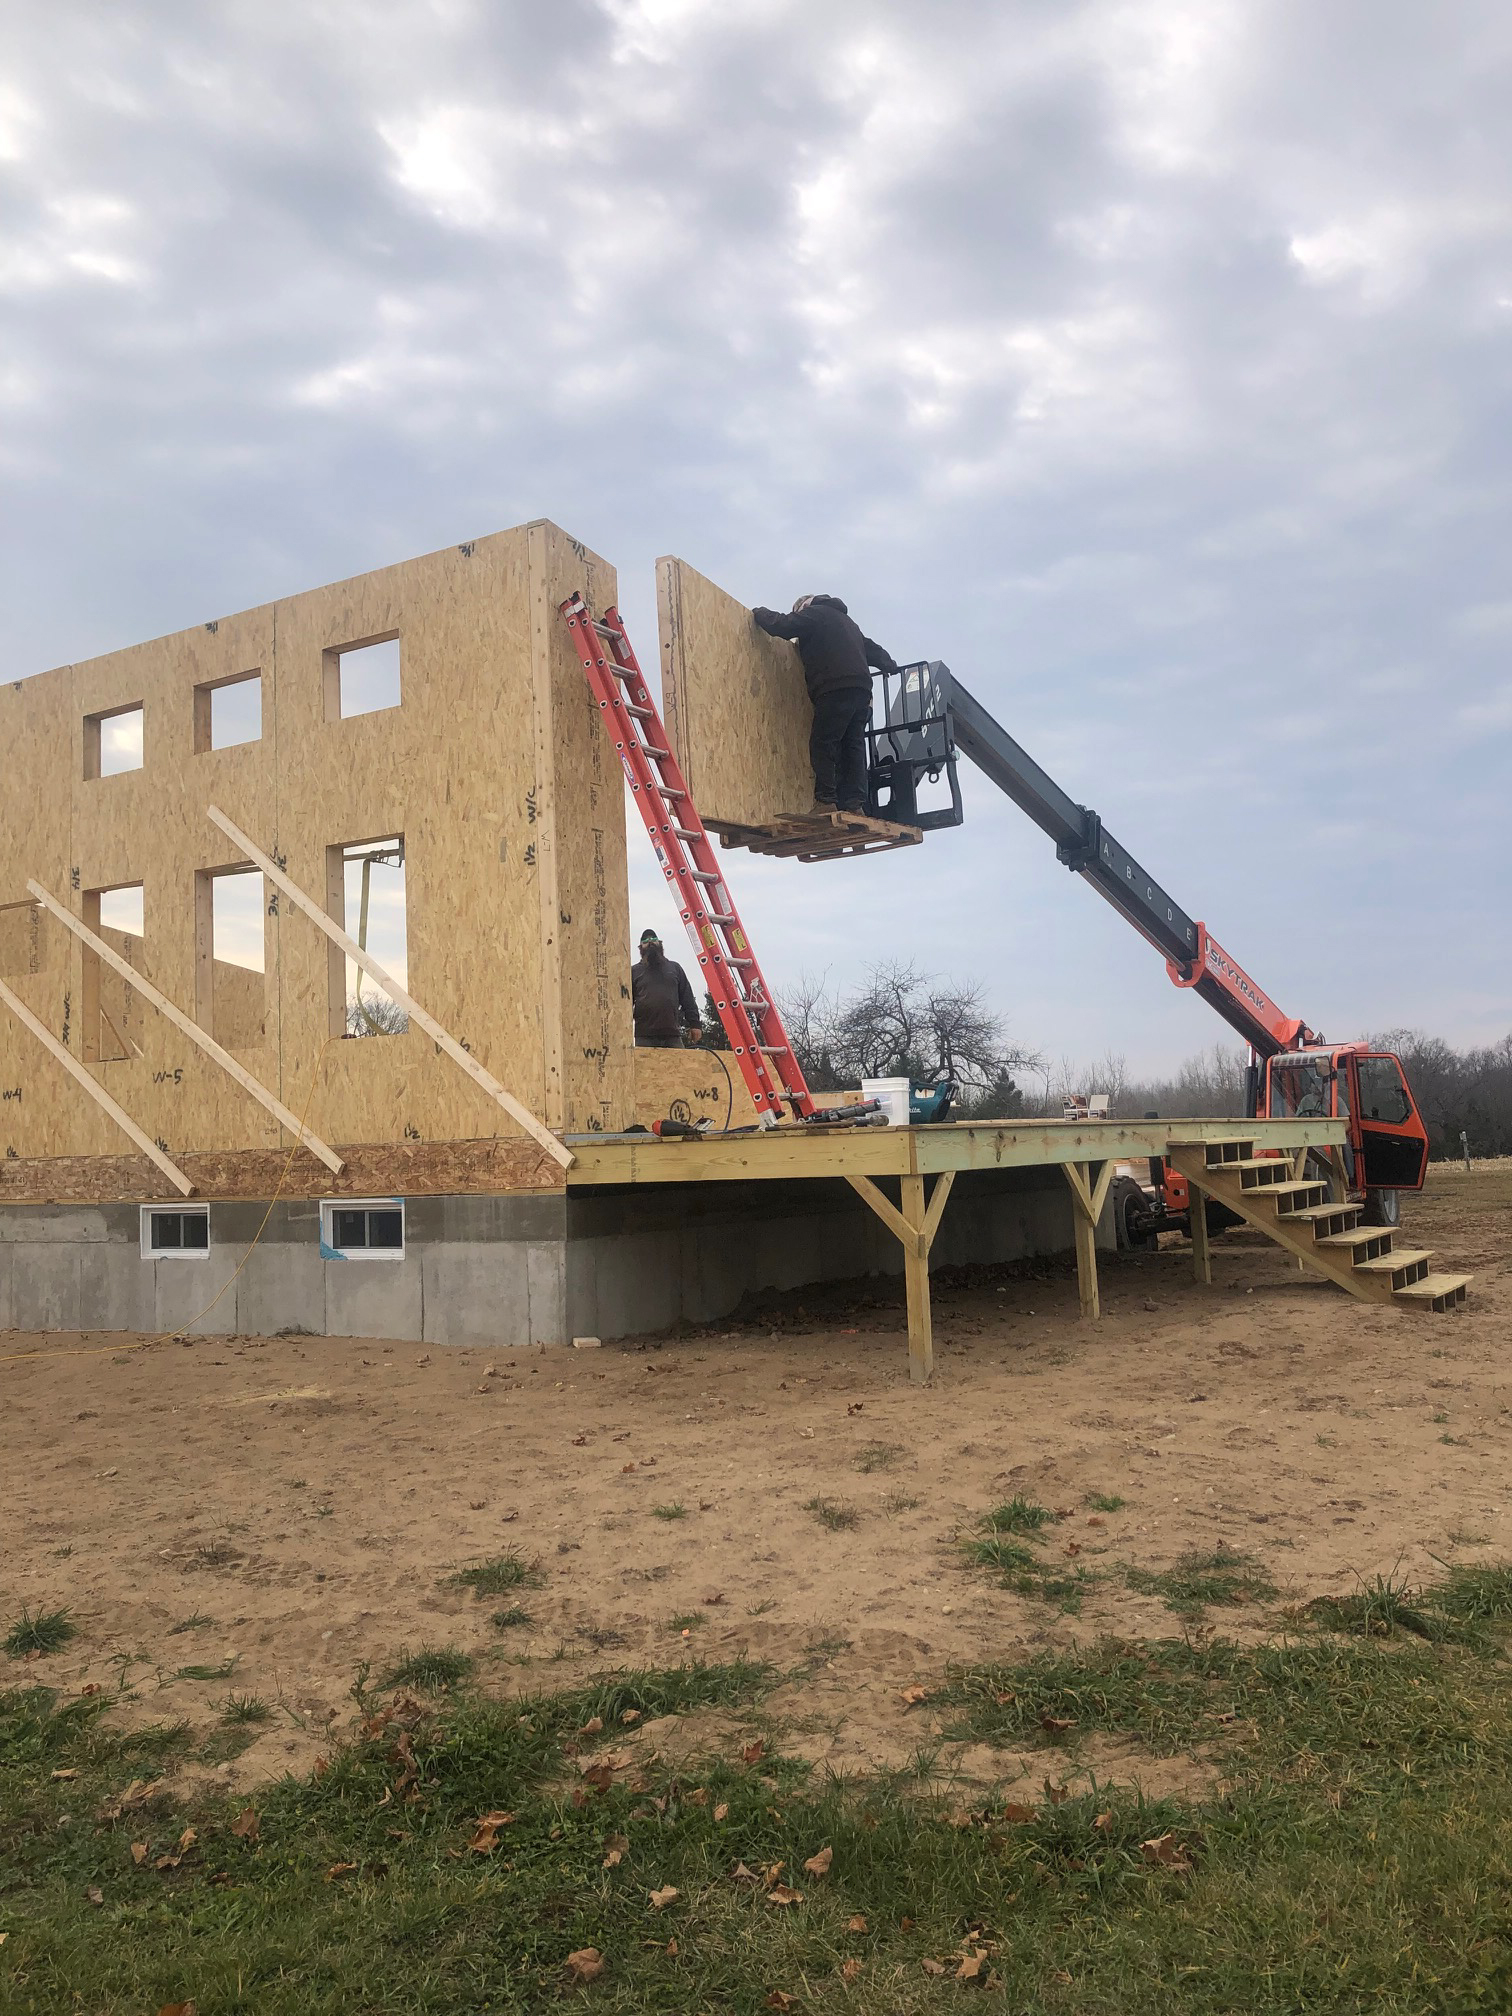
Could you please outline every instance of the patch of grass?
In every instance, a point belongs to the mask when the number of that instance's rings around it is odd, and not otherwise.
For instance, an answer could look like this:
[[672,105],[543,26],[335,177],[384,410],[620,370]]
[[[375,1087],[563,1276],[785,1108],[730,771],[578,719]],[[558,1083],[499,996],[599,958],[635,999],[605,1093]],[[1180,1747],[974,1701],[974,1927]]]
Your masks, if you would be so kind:
[[25,1658],[28,1654],[45,1655],[57,1652],[77,1635],[77,1627],[66,1608],[35,1612],[24,1606],[20,1617],[12,1624],[4,1640],[4,1649],[12,1659]]
[[776,1598],[766,1598],[749,1607],[747,1614],[754,1618],[767,1614],[776,1608]]
[[894,1517],[917,1508],[921,1501],[918,1496],[906,1492],[900,1489],[894,1489],[886,1494],[882,1501],[882,1511],[889,1517]]
[[818,1495],[806,1502],[803,1509],[810,1513],[829,1531],[851,1530],[858,1524],[860,1515],[856,1508],[846,1503]]
[[669,1622],[669,1628],[675,1631],[690,1631],[703,1627],[707,1621],[703,1613],[697,1610],[673,1614]]
[[1450,1531],[1447,1537],[1450,1544],[1457,1547],[1470,1546],[1482,1546],[1489,1543],[1489,1535],[1464,1528],[1456,1527]]
[[273,1715],[270,1705],[254,1694],[239,1695],[230,1694],[222,1706],[222,1721],[234,1725],[253,1725],[267,1723]]
[[1197,1550],[1181,1555],[1173,1569],[1155,1572],[1132,1568],[1125,1570],[1128,1586],[1137,1592],[1161,1595],[1174,1614],[1195,1617],[1210,1606],[1236,1606],[1273,1599],[1279,1591],[1249,1555],[1220,1546],[1209,1552]]
[[1448,1568],[1446,1579],[1429,1592],[1429,1599],[1438,1613],[1455,1622],[1466,1624],[1512,1619],[1512,1564],[1477,1566],[1465,1564]]
[[1337,1437],[1331,1434],[1321,1432],[1315,1435],[1315,1443],[1320,1447],[1331,1449],[1337,1447]]
[[459,1570],[446,1578],[449,1584],[471,1588],[475,1599],[498,1596],[523,1588],[540,1586],[543,1578],[539,1568],[525,1561],[517,1552],[508,1551],[473,1566]]
[[[135,2012],[194,1996],[200,2007],[300,2016],[395,2008],[456,2016],[488,2006],[505,2016],[562,2007],[649,2011],[842,2007],[852,2016],[921,2016],[962,2000],[949,1978],[972,1952],[983,1953],[984,2008],[1084,2016],[1160,2006],[1164,2016],[1477,2016],[1512,2002],[1512,1940],[1501,1879],[1512,1822],[1512,1664],[1362,1640],[1251,1648],[1175,1641],[1122,1643],[955,1675],[944,1698],[983,1741],[1043,1745],[1052,1783],[1085,1731],[1110,1728],[1164,1753],[1202,1740],[1225,1774],[1221,1796],[1147,1801],[1121,1788],[1055,1799],[1022,1791],[960,1811],[961,1793],[937,1800],[912,1771],[866,1783],[812,1770],[771,1739],[756,1769],[735,1748],[586,1788],[565,1748],[589,1720],[751,1706],[777,1676],[743,1665],[618,1674],[586,1688],[497,1701],[466,1694],[336,1745],[319,1777],[288,1777],[258,1788],[256,1840],[229,1831],[248,1801],[168,1791],[119,1826],[78,1824],[147,1772],[93,1703],[61,1705],[42,1688],[0,1698],[0,1832],[10,1896],[5,1964],[24,2008]],[[781,1866],[803,1902],[778,1909],[733,1870]],[[593,1945],[605,1972],[585,1993],[568,1978],[566,1956]],[[468,1852],[480,1814],[511,1813],[492,1853]],[[173,1869],[155,1867],[192,1825],[199,1837]],[[646,1893],[661,1885],[680,1893],[652,1915]],[[802,1872],[821,1848],[833,1855],[822,1879]],[[130,1839],[149,1847],[140,1866],[124,1853]]]
[[190,1632],[212,1627],[215,1620],[205,1613],[197,1610],[170,1628],[168,1635],[180,1635]]
[[1101,1513],[1114,1513],[1124,1508],[1126,1500],[1119,1495],[1096,1492],[1092,1492],[1085,1496],[1084,1503],[1090,1510]]
[[1057,1522],[1060,1515],[1043,1506],[1018,1495],[987,1513],[981,1523],[990,1532],[1001,1533],[1037,1534],[1047,1525]]
[[386,1689],[416,1688],[426,1692],[455,1688],[469,1677],[474,1663],[470,1655],[451,1647],[423,1647],[414,1653],[404,1652],[397,1663],[382,1675],[380,1685]]
[[489,1620],[495,1629],[504,1630],[530,1625],[532,1621],[531,1615],[521,1606],[517,1604],[495,1611]]
[[653,1506],[651,1510],[652,1516],[667,1522],[681,1520],[687,1516],[686,1507],[678,1500],[671,1503]]
[[1405,1580],[1379,1574],[1350,1597],[1319,1597],[1306,1606],[1305,1615],[1325,1630],[1385,1639],[1403,1631],[1429,1641],[1441,1641],[1456,1635],[1449,1621],[1438,1615]]
[[216,1664],[196,1664],[181,1666],[174,1674],[175,1680],[212,1681],[230,1678],[239,1662],[239,1655],[233,1654]]
[[902,1445],[883,1442],[874,1442],[867,1445],[854,1460],[854,1467],[863,1474],[870,1474],[878,1470],[890,1469],[904,1452]]
[[1448,1423],[1450,1417],[1447,1411],[1440,1410],[1432,1414],[1430,1418],[1432,1423],[1436,1425],[1440,1425]]

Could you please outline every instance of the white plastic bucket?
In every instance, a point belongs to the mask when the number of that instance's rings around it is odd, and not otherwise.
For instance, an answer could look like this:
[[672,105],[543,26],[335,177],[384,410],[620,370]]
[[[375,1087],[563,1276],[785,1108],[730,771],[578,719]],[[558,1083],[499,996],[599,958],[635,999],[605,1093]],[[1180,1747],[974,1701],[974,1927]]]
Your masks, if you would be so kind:
[[862,1079],[861,1090],[863,1100],[877,1099],[891,1126],[908,1126],[910,1122],[910,1103],[911,1083],[907,1077]]

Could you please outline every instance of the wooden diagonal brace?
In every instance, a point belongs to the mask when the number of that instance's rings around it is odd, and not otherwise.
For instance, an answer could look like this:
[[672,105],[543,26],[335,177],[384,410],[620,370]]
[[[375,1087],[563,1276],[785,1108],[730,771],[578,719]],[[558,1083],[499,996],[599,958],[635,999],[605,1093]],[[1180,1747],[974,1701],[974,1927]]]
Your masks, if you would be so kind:
[[572,1152],[512,1095],[363,948],[340,927],[245,834],[213,804],[206,809],[210,820],[313,922],[435,1041],[439,1047],[565,1170],[573,1166]]
[[184,1196],[192,1195],[194,1187],[182,1170],[164,1154],[119,1105],[4,983],[0,980],[0,999],[32,1034]]
[[106,962],[280,1122],[297,1140],[301,1140],[334,1174],[340,1174],[345,1164],[321,1138],[302,1126],[297,1117],[201,1028],[106,942],[50,895],[34,878],[27,883],[28,890],[47,910]]

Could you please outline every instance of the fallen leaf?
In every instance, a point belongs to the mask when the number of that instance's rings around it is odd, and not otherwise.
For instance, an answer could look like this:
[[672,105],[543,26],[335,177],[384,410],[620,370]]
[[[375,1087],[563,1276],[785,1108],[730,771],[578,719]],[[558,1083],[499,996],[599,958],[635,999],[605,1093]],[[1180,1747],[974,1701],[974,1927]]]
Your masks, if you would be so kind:
[[789,2010],[797,2006],[796,1998],[784,1991],[773,1989],[768,1995],[763,2006],[768,2009],[780,2011]]
[[1141,1856],[1146,1863],[1179,1872],[1189,1871],[1192,1866],[1181,1844],[1173,1833],[1169,1832],[1141,1843]]
[[852,1932],[865,1934],[869,1929],[868,1922],[864,1915],[857,1913],[847,1921],[846,1929]]
[[654,1909],[659,1910],[679,1896],[679,1890],[674,1886],[667,1886],[648,1892],[649,1900]]
[[723,1590],[704,1594],[701,1599],[701,1603],[705,1606],[710,1607],[721,1605],[726,1601]]
[[235,1837],[254,1843],[259,1837],[259,1816],[252,1807],[248,1805],[231,1824],[230,1831]]
[[589,1438],[586,1434],[571,1437],[572,1446],[586,1446]]
[[713,1808],[713,1817],[717,1823],[722,1822],[727,1818],[729,1811],[728,1802],[720,1802]]
[[493,1811],[476,1819],[474,1835],[468,1845],[470,1852],[489,1853],[496,1847],[498,1831],[503,1827],[512,1824],[515,1816],[511,1812]]
[[1003,1819],[1011,1824],[1029,1824],[1037,1820],[1039,1816],[1038,1809],[1031,1805],[1009,1802],[1003,1809]]
[[1040,1716],[1040,1725],[1047,1733],[1056,1734],[1064,1733],[1076,1727],[1075,1719],[1050,1716],[1049,1714]]
[[658,1460],[654,1455],[640,1460],[639,1467],[655,1467]]
[[842,1979],[849,1983],[855,1981],[859,1976],[862,1970],[862,1963],[858,1958],[852,1957],[843,1962],[840,1971]]
[[130,1851],[132,1859],[135,1865],[140,1866],[145,1863],[148,1858],[149,1852],[148,1843],[137,1841],[130,1844]]
[[689,1792],[686,1796],[686,1803],[700,1807],[706,1805],[708,1796],[706,1788],[700,1787]]
[[51,1780],[56,1781],[74,1780],[77,1776],[77,1769],[71,1767],[52,1770],[50,1774]]
[[103,1890],[98,1886],[89,1886],[86,1891],[87,1900],[93,1905],[98,1906],[103,1905],[104,1897]]
[[641,1719],[642,1711],[634,1708],[628,1708],[621,1712],[619,1719],[622,1725],[631,1725]]
[[1080,1554],[1082,1550],[1081,1545],[1078,1541],[1070,1540],[1065,1545],[1065,1553],[1069,1556],[1076,1556]]
[[312,1774],[317,1782],[321,1779],[330,1771],[330,1761],[325,1755],[316,1758],[312,1767]]
[[665,1949],[666,1954],[670,1957],[677,1957],[679,1950],[677,1939],[673,1938],[668,1940]]
[[763,1739],[757,1739],[744,1747],[742,1753],[743,1761],[748,1765],[758,1762],[765,1756],[765,1745]]
[[744,1862],[740,1860],[731,1873],[732,1880],[745,1883],[755,1883],[760,1880],[756,1872],[749,1868]]
[[[859,1401],[847,1404],[847,1412],[848,1416],[852,1416],[857,1415],[863,1411],[864,1406],[863,1402]],[[855,1334],[848,1331],[846,1334]]]
[[581,1766],[581,1774],[585,1783],[599,1790],[606,1790],[612,1782],[613,1772],[612,1766],[606,1762],[594,1763]]
[[88,1698],[98,1694],[101,1690],[100,1683],[87,1683],[80,1690],[81,1697]]
[[1045,1788],[1046,1795],[1052,1805],[1057,1807],[1066,1803],[1071,1797],[1070,1790],[1063,1785],[1051,1786],[1047,1780]]
[[157,2016],[198,2016],[197,2002],[191,1999],[162,2005]]
[[602,1717],[594,1716],[580,1728],[579,1733],[591,1735],[600,1733],[604,1726]]
[[767,1891],[766,1900],[768,1904],[780,1907],[786,1907],[803,1902],[803,1894],[787,1885],[779,1883]]
[[822,1877],[829,1872],[833,1859],[833,1846],[825,1846],[813,1856],[807,1859],[803,1865],[806,1871],[816,1877]]
[[900,1690],[900,1698],[906,1706],[917,1705],[929,1700],[929,1693],[926,1687],[920,1684],[914,1684]]
[[601,1866],[605,1868],[617,1867],[628,1851],[629,1845],[628,1838],[621,1834],[614,1834],[606,1838],[604,1859]]
[[1112,1812],[1108,1810],[1097,1815],[1094,1820],[1093,1825],[1096,1830],[1105,1832],[1109,1830],[1112,1820]]
[[622,1465],[621,1474],[633,1472],[637,1467],[634,1462],[629,1462]]
[[582,1983],[594,1980],[604,1971],[605,1963],[599,1948],[588,1947],[571,1952],[567,1957],[565,1965],[573,1983]]
[[431,1356],[427,1353],[418,1358],[416,1362],[417,1366],[423,1366],[428,1365],[431,1361]]
[[942,1977],[946,1972],[946,1967],[944,1963],[934,1958],[926,1957],[921,1960],[921,1968],[928,1975],[935,1977]]
[[329,1866],[325,1874],[325,1881],[331,1881],[338,1877],[355,1872],[358,1866],[357,1862],[338,1862]]
[[899,1925],[900,1930],[906,1932],[915,1929],[916,1922],[911,1915],[905,1914],[900,1918]]
[[1088,1518],[1086,1523],[1090,1526],[1102,1527],[1106,1527],[1106,1519],[1098,1515],[1093,1515]]

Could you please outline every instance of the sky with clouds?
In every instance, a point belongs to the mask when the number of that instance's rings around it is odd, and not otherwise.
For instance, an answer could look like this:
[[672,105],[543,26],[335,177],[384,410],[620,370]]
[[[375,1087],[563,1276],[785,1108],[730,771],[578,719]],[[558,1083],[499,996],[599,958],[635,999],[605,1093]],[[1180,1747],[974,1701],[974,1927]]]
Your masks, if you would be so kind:
[[[1512,1027],[1512,12],[1499,0],[1427,8],[1409,0],[620,0],[119,4],[21,0],[0,28],[0,447],[7,677],[31,673],[544,514],[617,563],[631,636],[655,663],[654,557],[673,551],[750,603],[834,591],[899,658],[940,657],[1290,1011],[1339,1036],[1414,1023],[1468,1043]],[[813,869],[733,857],[737,894],[772,978],[852,980],[878,955],[985,982],[1021,1041],[1076,1058],[1120,1048],[1136,1068],[1167,1066],[1225,1031],[969,766],[966,825],[905,854]],[[633,832],[634,927],[668,917]]]

